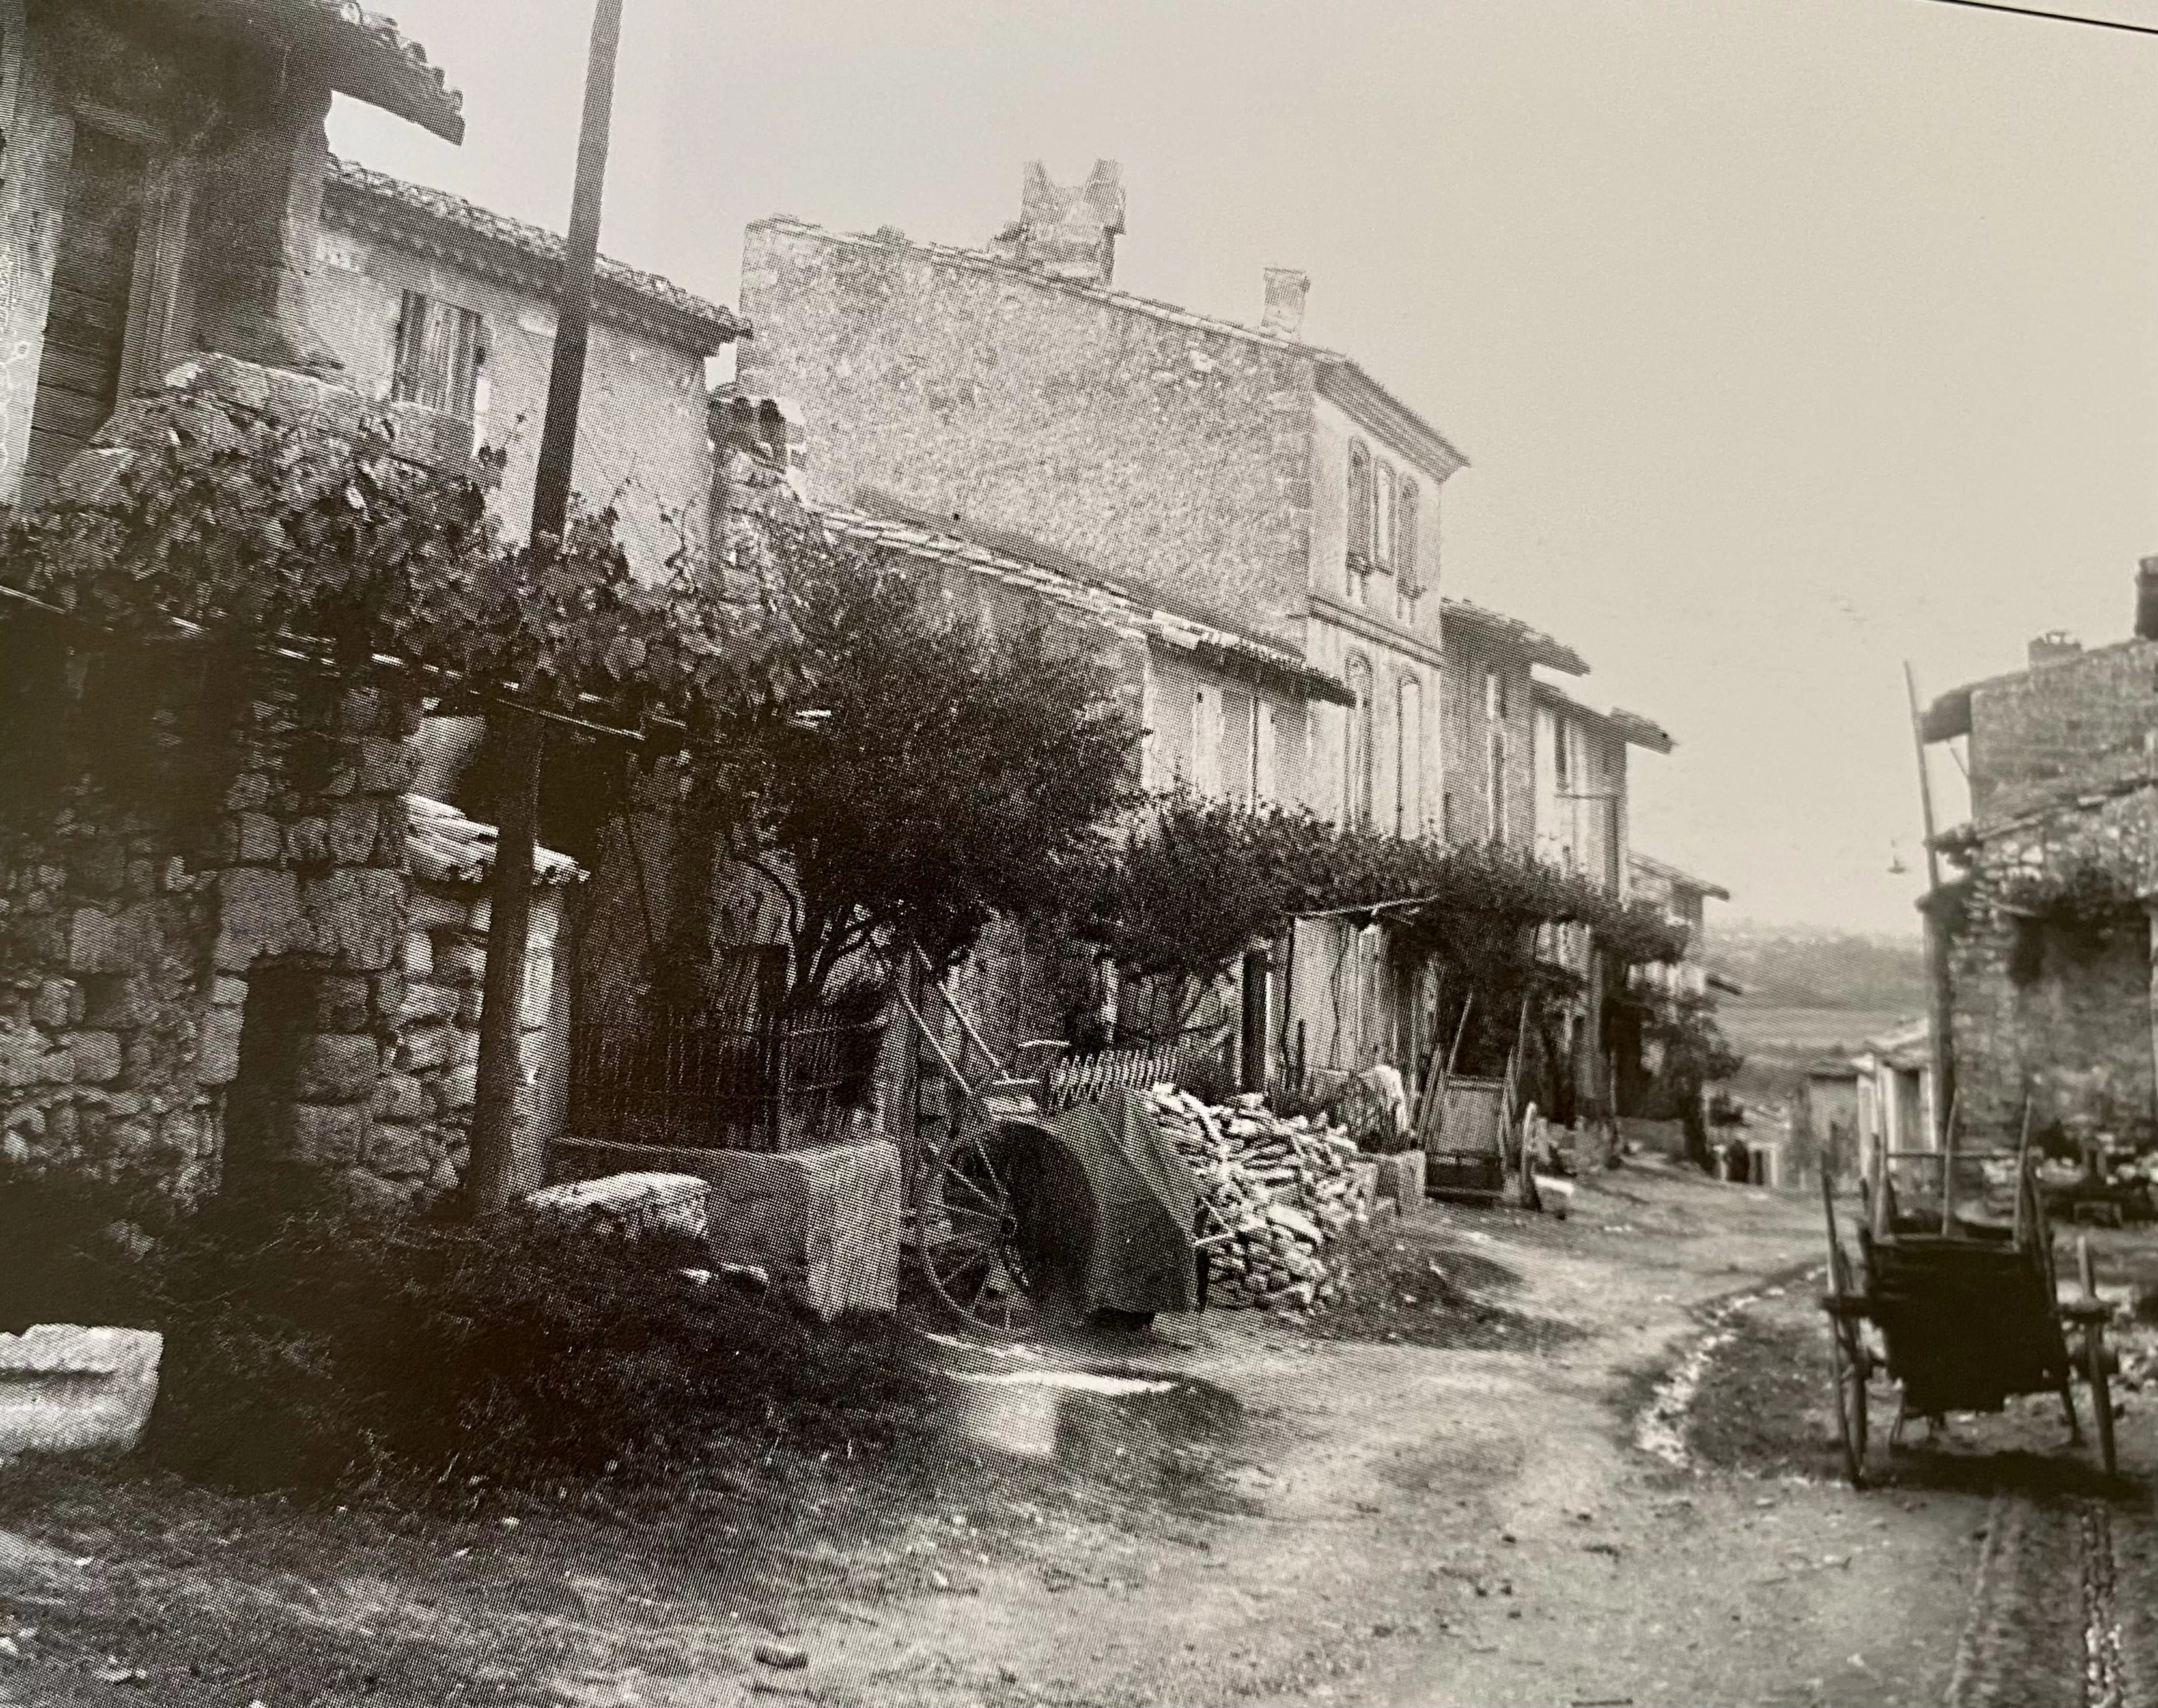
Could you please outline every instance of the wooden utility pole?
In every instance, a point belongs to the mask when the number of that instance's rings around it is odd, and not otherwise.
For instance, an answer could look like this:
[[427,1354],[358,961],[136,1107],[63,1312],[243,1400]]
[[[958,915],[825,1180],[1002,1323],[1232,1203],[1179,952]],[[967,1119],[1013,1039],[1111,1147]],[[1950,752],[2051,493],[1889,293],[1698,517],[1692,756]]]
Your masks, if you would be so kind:
[[[486,1215],[500,1210],[538,1180],[524,1179],[517,1152],[524,993],[545,725],[530,715],[505,710],[497,720],[508,782],[501,804],[493,881],[467,1197],[472,1214]],[[538,457],[531,527],[532,550],[543,556],[558,550],[567,525],[591,310],[622,0],[597,0],[592,25],[570,222],[564,254],[550,390]]]
[[1904,674],[1918,776],[1928,889],[1923,909],[1928,992],[1928,1024],[1933,1088],[1933,1118],[1936,1146],[1943,1158],[1943,1223],[1951,1227],[1954,1195],[1954,1162],[1953,1057],[1949,1046],[1950,1007],[1945,942],[1939,916],[1941,882],[1939,855],[1935,846],[1936,823],[1921,715],[1913,670],[1906,660]]

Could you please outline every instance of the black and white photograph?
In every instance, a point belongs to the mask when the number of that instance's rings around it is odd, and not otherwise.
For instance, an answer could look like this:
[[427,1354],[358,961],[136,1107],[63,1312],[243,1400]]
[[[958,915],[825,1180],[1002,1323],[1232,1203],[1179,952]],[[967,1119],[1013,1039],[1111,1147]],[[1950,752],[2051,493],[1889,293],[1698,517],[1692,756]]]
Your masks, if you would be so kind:
[[0,1708],[2158,1708],[2158,0],[0,0]]

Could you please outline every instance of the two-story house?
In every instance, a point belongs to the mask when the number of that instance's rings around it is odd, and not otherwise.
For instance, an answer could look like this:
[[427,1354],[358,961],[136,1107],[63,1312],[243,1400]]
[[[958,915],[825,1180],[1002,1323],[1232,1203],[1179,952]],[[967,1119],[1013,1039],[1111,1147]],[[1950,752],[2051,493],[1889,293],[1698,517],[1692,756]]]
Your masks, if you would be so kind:
[[2013,1143],[2027,1102],[2032,1132],[2042,1139],[2158,1140],[2157,986],[2152,955],[2158,941],[2158,558],[2140,565],[2133,637],[2092,648],[2057,632],[2032,641],[2025,669],[1964,685],[1938,698],[1923,715],[1923,735],[1928,744],[1957,744],[1970,786],[1970,820],[1942,831],[1938,844],[1962,871],[1924,903],[1939,939],[1949,1030],[1943,1098],[1963,1134]]
[[[781,216],[752,224],[746,235],[741,306],[758,330],[740,356],[742,387],[797,406],[809,442],[807,490],[818,501],[989,529],[1025,553],[1068,554],[1134,591],[1288,648],[1350,688],[1350,704],[1315,705],[1301,726],[1273,731],[1276,771],[1290,798],[1341,822],[1412,834],[1438,828],[1441,807],[1439,550],[1440,489],[1464,459],[1428,422],[1350,359],[1303,341],[1304,275],[1271,270],[1257,326],[1197,313],[1116,288],[1113,265],[1125,204],[1117,168],[1103,162],[1083,187],[1066,190],[1030,167],[1020,219],[984,251],[911,240],[893,231],[848,235]],[[1185,715],[1183,686],[1165,681],[1149,707],[1167,725]],[[1242,707],[1224,708],[1232,744]]]
[[[563,240],[559,235],[348,162],[336,162],[327,181],[315,283],[318,328],[343,364],[345,383],[374,400],[419,400],[472,424],[479,445],[504,458],[492,500],[509,531],[520,535],[529,522],[540,426],[550,376]],[[599,265],[575,465],[575,482],[583,503],[615,511],[617,535],[635,570],[657,577],[679,555],[700,562],[708,555],[710,465],[705,361],[747,331],[740,317],[664,279],[602,257]]]

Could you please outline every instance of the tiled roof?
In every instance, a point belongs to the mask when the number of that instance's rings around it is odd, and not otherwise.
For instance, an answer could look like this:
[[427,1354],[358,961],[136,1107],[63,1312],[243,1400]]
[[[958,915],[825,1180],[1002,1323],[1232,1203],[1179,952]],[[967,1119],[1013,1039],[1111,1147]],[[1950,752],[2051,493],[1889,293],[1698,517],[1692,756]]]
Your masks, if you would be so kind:
[[[560,235],[478,205],[448,192],[410,183],[347,160],[333,161],[328,210],[331,217],[359,214],[363,223],[381,223],[397,238],[449,243],[468,258],[488,257],[514,275],[514,281],[552,297],[559,288],[559,271],[566,243]],[[749,333],[748,324],[732,311],[688,292],[663,277],[601,256],[598,261],[596,310],[656,323],[653,330],[707,353]]]
[[[472,820],[453,807],[425,796],[409,794],[405,797],[408,819],[406,854],[413,875],[422,880],[440,883],[478,883],[486,880],[493,869],[498,837],[497,828]],[[588,875],[570,856],[543,848],[534,849],[534,883],[541,885],[565,885],[582,881]]]
[[431,65],[423,49],[385,15],[364,9],[354,0],[137,0],[180,15],[185,22],[223,34],[256,34],[267,29],[320,62],[334,89],[408,120],[455,143],[462,142],[462,95],[447,85],[441,70]]
[[1671,752],[1676,745],[1672,736],[1658,724],[1642,715],[1617,707],[1604,708],[1589,704],[1554,684],[1538,679],[1532,684],[1537,696],[1562,703],[1577,713],[1606,725],[1628,744],[1663,755]]
[[1530,662],[1577,676],[1588,673],[1588,664],[1570,647],[1525,622],[1464,600],[1444,599],[1441,607],[1442,636],[1447,626],[1459,623],[1526,654]]
[[1674,866],[1638,851],[1629,851],[1629,865],[1661,880],[1673,888],[1686,890],[1715,899],[1727,901],[1731,900],[1730,893],[1722,886],[1693,876]]
[[1257,637],[1154,606],[1113,585],[995,550],[949,533],[836,507],[811,506],[834,534],[879,544],[916,558],[952,565],[1025,589],[1059,604],[1091,616],[1113,629],[1193,653],[1219,668],[1259,670],[1309,697],[1353,704],[1354,694],[1335,677],[1307,663],[1293,651]]
[[1112,286],[1052,276],[1001,257],[945,244],[918,240],[895,233],[844,234],[784,214],[775,214],[754,224],[860,248],[905,248],[953,266],[1028,282],[1176,325],[1246,341],[1310,359],[1322,373],[1335,373],[1347,380],[1353,393],[1379,406],[1408,436],[1422,440],[1433,459],[1451,469],[1466,465],[1467,459],[1421,415],[1376,382],[1350,356],[1278,333],[1194,311]]

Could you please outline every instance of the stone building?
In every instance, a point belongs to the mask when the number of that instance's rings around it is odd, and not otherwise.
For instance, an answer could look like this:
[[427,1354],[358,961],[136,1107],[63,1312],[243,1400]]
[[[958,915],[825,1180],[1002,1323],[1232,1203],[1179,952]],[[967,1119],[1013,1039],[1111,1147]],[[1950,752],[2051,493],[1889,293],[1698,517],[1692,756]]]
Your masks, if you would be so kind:
[[2158,988],[2153,988],[2153,900],[2158,890],[2158,560],[2145,560],[2140,576],[2135,631],[2130,638],[2089,650],[2057,633],[2032,642],[2026,669],[1963,686],[1936,699],[1922,720],[1928,742],[1959,744],[1970,782],[1970,818],[1937,839],[1960,874],[1928,903],[1934,926],[1944,938],[1950,1026],[1949,1093],[1959,1132],[2013,1143],[2026,1097],[2037,1134],[2148,1143],[2158,1137]]
[[8,143],[0,206],[8,282],[0,319],[0,498],[40,498],[124,398],[150,390],[181,357],[202,349],[319,378],[340,369],[310,312],[307,289],[329,157],[323,124],[334,90],[385,108],[455,142],[463,132],[458,100],[418,49],[379,17],[297,0],[238,8],[159,0],[8,0],[0,6],[0,127]]
[[[1351,359],[1300,338],[1307,280],[1288,269],[1268,271],[1260,325],[1243,325],[1135,296],[1113,283],[1125,197],[1115,167],[1104,162],[1079,189],[1061,189],[1030,166],[1020,219],[985,251],[911,240],[895,231],[848,235],[781,216],[752,224],[746,235],[742,307],[759,331],[740,358],[742,389],[798,405],[808,438],[805,491],[819,502],[989,530],[1021,555],[1069,555],[1135,595],[1288,648],[1350,688],[1352,704],[1314,706],[1301,728],[1280,731],[1291,799],[1342,821],[1417,834],[1439,823],[1439,491],[1464,459],[1436,430]],[[1170,690],[1160,700],[1164,717],[1181,715],[1182,695]],[[1249,703],[1238,697],[1225,709],[1233,730]]]
[[[100,634],[12,594],[0,601],[0,1148],[10,1166],[51,1167],[151,1185],[183,1202],[237,1181],[328,1184],[359,1202],[413,1206],[456,1185],[466,1157],[493,832],[413,788],[423,761],[417,698],[287,655],[230,654],[213,636],[182,645]],[[0,494],[33,504],[57,494],[93,504],[112,494],[132,459],[163,451],[168,420],[261,420],[348,439],[386,417],[398,459],[443,477],[472,472],[473,420],[446,396],[377,384],[369,354],[322,310],[323,194],[332,166],[322,125],[334,89],[457,138],[458,101],[418,50],[382,18],[302,0],[229,8],[156,0],[0,4],[0,100],[11,164],[0,197],[10,361],[0,379]],[[560,1013],[552,952],[573,864],[543,853],[524,1017],[529,1047]],[[536,1180],[538,1138],[559,1090],[538,1076],[524,1091],[519,1168]]]
[[[337,161],[327,183],[314,285],[315,322],[343,364],[344,382],[371,399],[419,400],[471,423],[479,446],[503,458],[493,502],[508,531],[521,534],[529,517],[538,444],[551,365],[561,237],[447,194]],[[683,554],[699,562],[708,555],[710,469],[705,361],[747,330],[737,316],[660,277],[601,257],[577,441],[576,478],[583,501],[616,511],[617,536],[636,570],[656,577]]]

